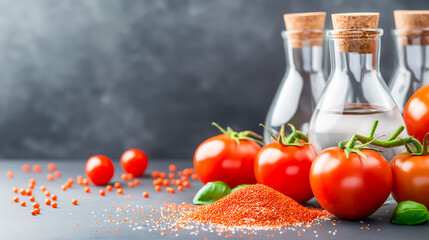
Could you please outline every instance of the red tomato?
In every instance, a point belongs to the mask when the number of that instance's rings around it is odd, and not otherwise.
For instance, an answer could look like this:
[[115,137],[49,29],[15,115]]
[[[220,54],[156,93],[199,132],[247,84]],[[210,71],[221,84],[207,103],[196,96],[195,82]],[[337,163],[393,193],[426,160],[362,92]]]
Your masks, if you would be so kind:
[[221,134],[219,135],[208,139],[199,145],[194,155],[194,167],[201,181],[205,184],[212,181],[222,181],[228,184],[231,188],[243,184],[252,184],[256,183],[254,172],[254,161],[257,154],[261,147],[255,142],[248,140],[239,140],[239,143],[225,134]]
[[392,194],[394,198],[398,203],[404,201],[409,200],[417,202],[423,204],[429,208],[429,155],[421,156],[411,156],[397,157],[408,153],[403,153],[394,158],[396,159],[390,162],[391,165],[393,178],[393,183]]
[[91,181],[92,182],[96,185],[106,185],[112,178],[114,174],[114,167],[111,161],[108,157],[101,155],[97,155],[88,159],[87,163],[86,164],[86,174]]
[[122,168],[125,172],[133,174],[133,176],[138,177],[143,175],[148,165],[148,159],[145,153],[142,151],[138,149],[131,149],[124,152],[124,153],[121,158],[121,166]]
[[257,182],[263,184],[279,191],[300,203],[305,203],[313,197],[309,179],[309,174],[313,159],[317,156],[311,145],[297,146],[291,146],[283,145],[278,142],[273,142],[264,146],[259,152],[255,161],[255,175]]
[[404,119],[408,133],[417,139],[422,143],[425,134],[429,132],[429,84],[421,88],[414,93],[408,101],[404,109]]
[[348,160],[344,151],[337,147],[332,147],[321,152],[314,160],[310,172],[310,181],[311,187],[316,198],[322,207],[338,217],[346,219],[361,219],[369,216],[381,207],[390,194],[392,186],[392,172],[389,164],[383,156],[376,151],[366,150],[360,151],[367,157],[366,159],[355,153],[350,153]]

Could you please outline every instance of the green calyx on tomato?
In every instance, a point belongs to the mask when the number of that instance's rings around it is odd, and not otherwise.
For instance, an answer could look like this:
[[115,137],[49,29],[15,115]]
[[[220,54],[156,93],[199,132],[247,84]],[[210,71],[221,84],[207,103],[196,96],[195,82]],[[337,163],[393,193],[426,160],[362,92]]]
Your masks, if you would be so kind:
[[228,126],[226,129],[226,130],[218,125],[217,123],[213,122],[212,121],[212,125],[216,127],[223,133],[229,137],[233,139],[239,144],[239,141],[242,140],[248,140],[253,141],[261,145],[263,145],[263,142],[261,141],[263,138],[263,137],[256,133],[248,130],[240,132],[237,132]]
[[428,221],[429,217],[429,213],[427,208],[422,204],[412,201],[403,201],[398,204],[395,209],[391,219],[391,222],[397,224],[414,225],[423,223]]
[[[370,145],[386,148],[391,148],[401,146],[405,146],[411,155],[421,155],[424,151],[424,149],[418,140],[412,137],[397,138],[402,132],[405,128],[404,126],[400,126],[387,140],[378,140],[381,136],[374,138],[374,134],[377,127],[379,121],[375,120],[373,125],[369,136],[365,136],[358,134],[354,134],[352,138],[348,141],[341,141],[338,145],[339,148],[345,150],[346,155],[349,156],[349,154],[353,152],[365,157],[361,152],[361,150],[372,150],[380,152],[380,150],[373,148],[367,146]],[[414,144],[414,151],[410,148],[409,144]],[[356,141],[360,142],[360,145],[355,146]]]
[[199,205],[209,204],[214,202],[231,193],[231,188],[224,182],[220,181],[217,181],[213,182],[209,182],[202,187],[197,193],[194,198],[193,201],[194,204]]
[[279,133],[277,134],[273,134],[265,125],[261,124],[258,125],[261,126],[269,133],[271,137],[279,143],[284,146],[301,146],[308,145],[308,137],[304,134],[296,129],[291,123],[287,125],[291,128],[292,132],[287,138],[285,135],[285,125],[282,125]]

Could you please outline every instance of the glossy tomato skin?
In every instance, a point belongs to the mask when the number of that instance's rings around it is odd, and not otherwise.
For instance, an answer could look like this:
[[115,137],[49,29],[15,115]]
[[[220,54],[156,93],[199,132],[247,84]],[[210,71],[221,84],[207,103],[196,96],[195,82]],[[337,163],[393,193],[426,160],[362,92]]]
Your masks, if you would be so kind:
[[105,185],[109,183],[109,182],[112,178],[114,174],[114,167],[111,161],[108,157],[101,155],[96,155],[90,158],[89,158],[86,164],[86,174],[90,180],[92,182],[96,185]]
[[408,101],[404,109],[404,119],[408,133],[412,136],[422,142],[425,134],[429,132],[429,84],[421,88],[414,93]]
[[144,173],[148,165],[148,158],[146,154],[142,151],[138,149],[130,149],[123,153],[123,154],[120,161],[122,169],[126,172],[129,173],[133,174],[133,176],[138,177],[142,176]]
[[311,145],[297,146],[287,146],[283,145],[278,142],[273,142],[264,146],[259,152],[255,161],[255,175],[257,182],[273,188],[300,203],[305,203],[313,197],[309,179],[309,174],[313,159],[317,156]]
[[254,172],[254,161],[257,154],[261,147],[255,142],[247,140],[240,140],[238,143],[233,139],[224,134],[221,134],[208,139],[199,145],[194,155],[194,167],[201,181],[205,184],[212,181],[222,181],[228,184],[232,188],[241,184],[252,184],[256,183]]
[[397,155],[391,163],[393,181],[392,194],[394,198],[398,203],[404,201],[409,200],[417,202],[423,204],[429,208],[429,155],[423,156],[410,156],[398,157],[408,153],[403,153]]
[[362,150],[362,153],[366,155],[367,159],[364,158],[355,153],[351,153],[347,160],[345,152],[337,147],[333,147],[322,151],[314,160],[310,172],[310,182],[312,190],[316,198],[322,207],[338,217],[353,220],[366,218],[380,208],[388,197],[391,191],[392,185],[392,172],[389,164],[383,156],[375,151],[367,150]]

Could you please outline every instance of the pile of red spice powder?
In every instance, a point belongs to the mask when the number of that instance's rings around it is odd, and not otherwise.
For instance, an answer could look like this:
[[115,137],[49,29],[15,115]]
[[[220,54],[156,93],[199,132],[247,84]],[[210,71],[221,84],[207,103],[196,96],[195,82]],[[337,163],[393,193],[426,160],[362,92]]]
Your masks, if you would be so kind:
[[271,188],[261,184],[254,184],[235,191],[231,194],[209,205],[200,206],[197,211],[190,214],[187,218],[187,220],[204,223],[218,224],[230,227],[272,227],[272,228],[311,223],[314,219],[328,219],[332,216],[324,210],[307,208],[301,205],[292,199],[277,191]]

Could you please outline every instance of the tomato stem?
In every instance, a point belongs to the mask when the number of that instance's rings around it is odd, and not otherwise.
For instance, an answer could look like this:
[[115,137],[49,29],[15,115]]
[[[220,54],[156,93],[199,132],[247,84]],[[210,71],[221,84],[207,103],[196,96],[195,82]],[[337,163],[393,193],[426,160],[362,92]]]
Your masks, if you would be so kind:
[[[292,131],[292,132],[286,139],[284,130],[285,126],[283,125],[282,125],[278,134],[273,134],[265,125],[261,124],[258,125],[261,126],[270,134],[270,136],[282,145],[287,146],[303,146],[308,144],[308,137],[304,134],[296,129],[292,124],[288,124]],[[303,144],[302,140],[303,141],[305,142]]]
[[263,137],[256,133],[248,130],[247,131],[237,132],[228,126],[226,130],[213,121],[212,124],[212,125],[219,129],[222,133],[233,139],[239,144],[239,141],[242,140],[247,140],[255,142],[261,145],[264,145],[262,141]]

